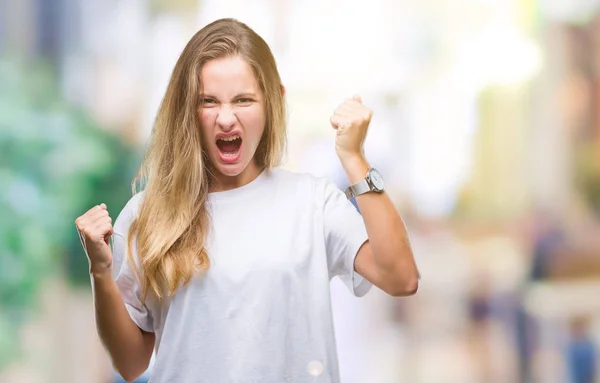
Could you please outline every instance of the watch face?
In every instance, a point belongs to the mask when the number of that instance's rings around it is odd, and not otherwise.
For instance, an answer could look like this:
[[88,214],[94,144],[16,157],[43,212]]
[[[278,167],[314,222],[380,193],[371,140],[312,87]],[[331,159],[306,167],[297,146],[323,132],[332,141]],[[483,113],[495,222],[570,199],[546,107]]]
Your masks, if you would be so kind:
[[371,182],[376,191],[383,191],[384,189],[384,183],[383,179],[381,175],[376,169],[372,168],[369,173]]

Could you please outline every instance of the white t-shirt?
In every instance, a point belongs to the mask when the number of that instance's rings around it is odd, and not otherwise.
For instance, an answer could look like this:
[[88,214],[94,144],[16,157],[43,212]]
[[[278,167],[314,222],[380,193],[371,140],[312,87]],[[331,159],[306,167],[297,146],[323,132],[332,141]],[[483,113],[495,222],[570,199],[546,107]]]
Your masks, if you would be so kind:
[[115,222],[114,253],[116,280],[131,318],[142,330],[156,333],[155,360],[151,375],[151,383],[179,383],[198,382],[225,383],[340,382],[332,315],[329,285],[331,278],[338,275],[356,296],[363,296],[372,287],[370,283],[354,272],[354,259],[359,249],[367,239],[367,233],[361,216],[338,188],[327,179],[275,169],[269,173],[264,172],[252,182],[240,188],[208,194],[213,227],[207,238],[207,250],[212,263],[209,270],[160,304],[151,296],[144,305],[140,301],[139,281],[125,258],[127,232],[133,217],[137,214],[142,194],[135,195],[127,204]]

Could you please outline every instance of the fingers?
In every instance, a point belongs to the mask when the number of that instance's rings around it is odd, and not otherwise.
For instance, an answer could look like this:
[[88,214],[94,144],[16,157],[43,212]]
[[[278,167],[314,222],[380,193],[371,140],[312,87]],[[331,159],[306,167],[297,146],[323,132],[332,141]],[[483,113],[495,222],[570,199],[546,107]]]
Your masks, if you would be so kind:
[[107,206],[103,204],[101,205],[97,205],[88,210],[88,211],[81,216],[77,218],[75,222],[76,224],[81,223],[87,222],[91,219],[95,219],[98,216],[107,213],[106,207]]
[[354,117],[364,119],[368,119],[372,117],[372,111],[367,107],[363,105],[360,96],[356,95],[352,99],[348,99],[343,102],[334,110],[334,114],[337,114],[344,117]]
[[108,245],[110,246],[110,239],[111,237],[114,233],[114,228],[111,226],[113,225],[108,224],[107,226],[103,226],[97,229],[101,232],[106,232],[106,234],[104,236],[104,242]]
[[106,233],[112,232],[112,218],[110,217],[105,204],[101,204],[89,209],[86,213],[75,220],[75,224],[78,231],[88,238],[93,238],[99,235],[103,238]]
[[112,227],[112,219],[111,217],[107,215],[107,216],[100,217],[91,223],[90,222],[90,227],[92,227],[98,230],[101,228],[107,227]]
[[338,114],[335,114],[330,117],[330,122],[331,126],[335,129],[344,128],[348,123],[348,118],[345,117]]
[[345,103],[343,103],[334,110],[334,114],[336,114],[340,116],[349,118],[350,117],[354,117],[358,115],[358,111],[352,106]]
[[113,223],[111,218],[106,210],[94,210],[96,211],[89,212],[78,218],[75,222],[77,229],[81,231],[85,229],[94,228],[106,222]]
[[342,130],[348,127],[357,126],[367,127],[372,119],[373,113],[369,108],[362,104],[362,99],[360,95],[354,95],[351,99],[347,99],[343,102],[334,110],[333,114],[330,118],[330,122],[333,128],[338,130]]

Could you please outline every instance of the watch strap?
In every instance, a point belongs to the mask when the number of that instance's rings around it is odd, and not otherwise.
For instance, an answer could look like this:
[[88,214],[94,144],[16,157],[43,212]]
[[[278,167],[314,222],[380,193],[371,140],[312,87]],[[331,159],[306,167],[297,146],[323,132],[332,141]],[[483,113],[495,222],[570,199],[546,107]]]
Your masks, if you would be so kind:
[[366,178],[357,183],[348,187],[345,191],[345,196],[349,199],[353,198],[357,196],[371,191],[372,189]]

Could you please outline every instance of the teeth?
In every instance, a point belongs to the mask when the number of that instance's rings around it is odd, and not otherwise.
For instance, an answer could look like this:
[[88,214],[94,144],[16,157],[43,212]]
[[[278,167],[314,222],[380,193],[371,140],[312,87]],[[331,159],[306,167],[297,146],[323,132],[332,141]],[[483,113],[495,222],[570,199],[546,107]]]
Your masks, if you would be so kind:
[[228,141],[232,141],[240,138],[239,137],[238,135],[232,135],[234,136],[227,137],[223,137],[219,138],[219,140]]
[[235,157],[237,154],[237,152],[233,153],[223,153],[221,154],[225,157]]

